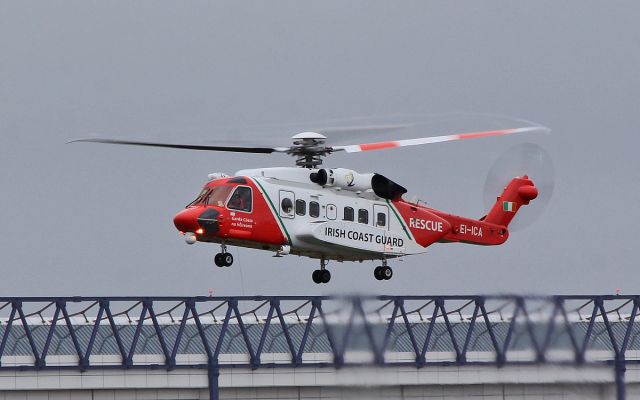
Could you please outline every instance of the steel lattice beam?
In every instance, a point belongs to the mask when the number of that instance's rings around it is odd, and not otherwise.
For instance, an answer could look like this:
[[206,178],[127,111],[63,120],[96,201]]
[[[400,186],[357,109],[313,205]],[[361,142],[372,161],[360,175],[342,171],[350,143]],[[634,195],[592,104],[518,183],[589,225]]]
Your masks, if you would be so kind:
[[[216,392],[219,369],[243,367],[255,369],[262,368],[375,365],[427,367],[431,365],[494,365],[551,363],[568,365],[601,364],[615,367],[618,398],[624,398],[624,374],[626,363],[640,361],[627,359],[627,353],[639,333],[635,328],[640,296],[561,296],[539,297],[505,296],[398,296],[352,297],[275,296],[267,297],[44,297],[0,298],[0,362],[0,369],[40,370],[49,369],[69,369],[158,368],[157,363],[135,361],[142,337],[156,339],[164,362],[160,367],[170,370],[178,368],[208,368],[210,385]],[[95,345],[106,336],[114,340],[122,365],[102,365],[91,362],[91,356],[99,353]],[[78,361],[76,366],[47,363],[53,353],[52,344],[61,340],[70,340]],[[195,326],[188,342],[197,344],[208,361],[194,364],[181,362],[178,358],[185,345],[187,326]],[[287,360],[282,362],[262,362],[262,358],[277,328],[286,350]],[[7,346],[25,340],[34,363],[26,365],[6,365],[3,360],[17,351]],[[325,339],[326,353],[331,355],[330,360],[314,361],[305,358],[312,339],[317,340],[319,331]],[[236,341],[245,353],[247,361],[231,363],[220,359],[229,340]],[[389,359],[385,356],[402,337],[414,360]],[[352,341],[365,342],[359,350],[371,354],[371,362],[350,361],[348,355]],[[481,338],[489,345],[491,357],[481,360],[468,358],[469,353]],[[568,359],[554,360],[549,353],[559,346],[553,341],[563,334],[568,341],[562,350],[572,355]],[[432,354],[442,351],[443,342],[454,356],[451,360],[433,359]],[[594,344],[610,352],[597,358],[587,356]],[[534,355],[530,359],[510,358],[511,353],[527,351]],[[91,333],[81,335],[81,328]]]

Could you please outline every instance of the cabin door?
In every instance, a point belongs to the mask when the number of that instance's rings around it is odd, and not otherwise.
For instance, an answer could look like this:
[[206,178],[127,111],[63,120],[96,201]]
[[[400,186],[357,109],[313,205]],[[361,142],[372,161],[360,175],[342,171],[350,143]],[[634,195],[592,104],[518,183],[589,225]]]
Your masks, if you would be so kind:
[[295,195],[292,191],[280,190],[279,193],[279,213],[280,217],[285,218],[295,218]]

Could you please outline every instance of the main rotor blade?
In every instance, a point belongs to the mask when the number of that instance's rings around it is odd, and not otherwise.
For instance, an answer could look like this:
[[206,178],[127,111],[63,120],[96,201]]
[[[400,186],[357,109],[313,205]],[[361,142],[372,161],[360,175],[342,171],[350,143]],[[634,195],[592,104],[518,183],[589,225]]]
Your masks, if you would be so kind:
[[345,151],[349,153],[387,149],[399,147],[420,145],[467,139],[496,136],[501,136],[518,133],[538,131],[548,131],[548,129],[543,127],[524,127],[522,128],[507,129],[457,134],[409,139],[390,141],[386,141],[362,144],[339,146],[332,146],[333,151]]
[[258,153],[269,154],[275,152],[285,152],[288,148],[257,147],[235,146],[198,145],[184,144],[177,144],[157,142],[135,141],[98,138],[88,138],[82,139],[73,140],[67,143],[82,142],[128,145],[154,147],[184,149],[195,150],[214,151],[235,152],[248,153]]
[[402,124],[381,124],[359,125],[350,126],[346,125],[345,126],[323,127],[317,127],[312,129],[308,129],[308,131],[321,133],[327,135],[339,135],[357,133],[381,133],[413,127],[416,124],[407,123]]

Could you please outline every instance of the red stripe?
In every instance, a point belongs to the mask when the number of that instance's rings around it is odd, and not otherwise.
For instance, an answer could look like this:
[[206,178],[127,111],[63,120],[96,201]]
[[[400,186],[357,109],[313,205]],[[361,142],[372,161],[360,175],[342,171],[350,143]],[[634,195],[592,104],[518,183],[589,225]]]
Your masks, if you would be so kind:
[[361,144],[360,147],[361,151],[376,150],[382,149],[399,147],[398,143],[394,141],[390,141],[388,142],[381,142],[365,144]]
[[516,130],[514,129],[508,129],[504,130],[500,130],[488,131],[473,133],[461,134],[457,135],[459,140],[460,139],[479,138],[481,137],[496,136],[509,134],[514,132]]

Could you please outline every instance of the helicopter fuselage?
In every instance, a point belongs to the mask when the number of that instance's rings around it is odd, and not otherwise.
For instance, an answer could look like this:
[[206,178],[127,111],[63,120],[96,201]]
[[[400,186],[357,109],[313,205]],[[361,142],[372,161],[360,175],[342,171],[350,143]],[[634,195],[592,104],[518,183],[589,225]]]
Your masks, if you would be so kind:
[[[479,220],[451,215],[420,204],[404,201],[401,196],[407,190],[378,174],[362,174],[346,169],[330,169],[326,170],[282,167],[240,170],[232,178],[222,174],[211,174],[214,178],[206,184],[197,199],[175,216],[174,224],[185,236],[188,243],[209,242],[274,251],[278,255],[292,254],[325,260],[349,261],[382,260],[422,253],[433,243],[460,242],[481,245],[496,245],[504,243],[509,236],[505,221],[498,218],[504,210],[498,210],[491,219]],[[522,185],[535,188],[528,178],[515,178],[510,185],[517,192]],[[525,205],[529,201],[520,196],[515,202]],[[497,200],[504,202],[514,199]]]

